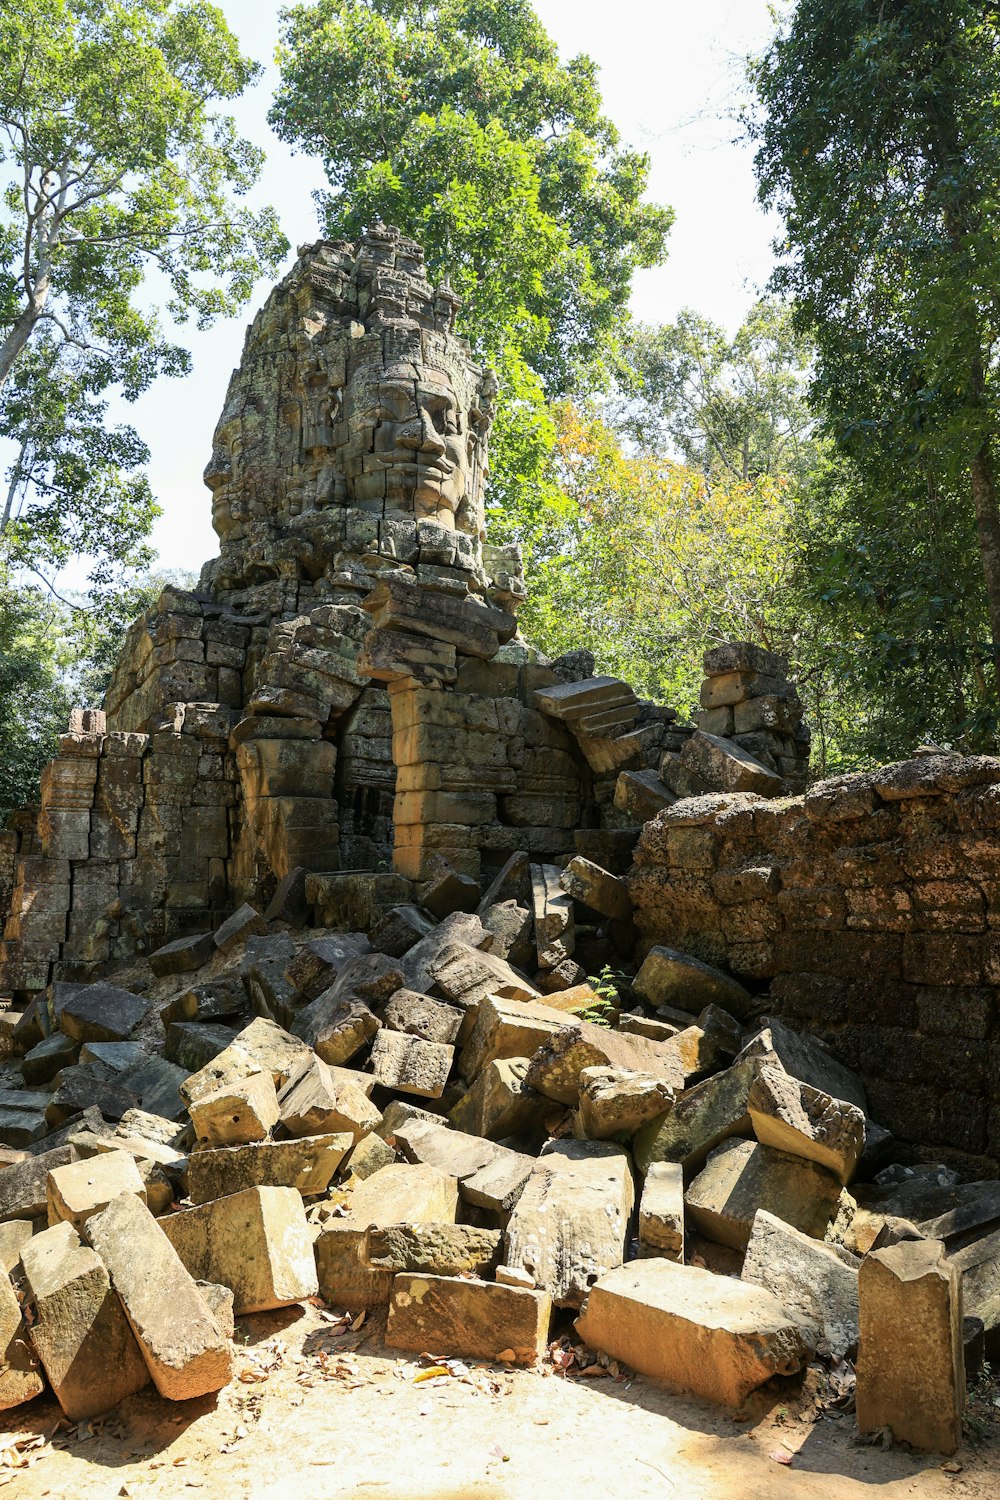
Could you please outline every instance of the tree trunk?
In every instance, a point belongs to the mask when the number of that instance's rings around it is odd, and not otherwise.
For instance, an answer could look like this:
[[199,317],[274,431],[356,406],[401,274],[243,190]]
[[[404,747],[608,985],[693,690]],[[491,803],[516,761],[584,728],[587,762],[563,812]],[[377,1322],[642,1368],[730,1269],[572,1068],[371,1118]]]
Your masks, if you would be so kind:
[[[971,462],[970,470],[972,494],[976,518],[980,552],[986,585],[995,688],[1000,697],[1000,516],[991,436],[987,431]],[[971,387],[974,400],[982,410],[987,404],[985,369],[981,354],[977,349],[971,372]]]
[[971,480],[981,557],[986,584],[993,660],[997,690],[1000,694],[1000,507],[998,503],[995,471],[990,438],[986,438],[971,461]]
[[41,307],[36,307],[33,302],[18,317],[7,336],[0,345],[0,388],[4,385],[18,358],[28,343],[40,316]]

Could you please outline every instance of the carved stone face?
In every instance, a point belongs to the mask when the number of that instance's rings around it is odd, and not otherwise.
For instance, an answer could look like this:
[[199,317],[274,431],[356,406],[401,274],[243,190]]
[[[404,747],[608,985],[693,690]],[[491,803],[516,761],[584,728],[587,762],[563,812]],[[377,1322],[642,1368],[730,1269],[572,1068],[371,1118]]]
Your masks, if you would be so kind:
[[461,406],[447,373],[421,366],[384,369],[376,383],[347,384],[345,415],[350,436],[344,458],[348,500],[363,507],[385,502],[387,509],[414,514],[419,519],[431,519],[451,530],[473,505],[481,482],[484,432],[478,414]]
[[[407,516],[480,539],[484,529],[483,496],[495,378],[473,362],[467,344],[453,331],[457,300],[446,290],[435,291],[422,275],[419,248],[389,230],[354,247],[322,242],[303,251],[296,267],[273,292],[248,333],[242,364],[233,376],[204,477],[212,495],[213,526],[222,540],[223,561],[233,577],[247,564],[248,547],[280,549],[285,528],[304,535],[303,518],[343,507],[377,515]],[[372,260],[372,246],[382,247],[392,263],[388,271]]]

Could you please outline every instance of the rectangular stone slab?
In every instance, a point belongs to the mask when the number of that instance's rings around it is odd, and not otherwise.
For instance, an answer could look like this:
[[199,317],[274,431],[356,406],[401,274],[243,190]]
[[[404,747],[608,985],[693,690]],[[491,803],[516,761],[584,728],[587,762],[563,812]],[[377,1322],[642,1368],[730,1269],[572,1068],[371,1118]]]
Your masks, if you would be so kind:
[[529,1366],[543,1355],[547,1343],[551,1308],[550,1298],[543,1292],[466,1279],[401,1273],[393,1281],[385,1343],[392,1348],[484,1359],[502,1359],[506,1362]]
[[156,1388],[168,1400],[187,1400],[214,1392],[226,1385],[231,1377],[231,1350],[205,1300],[158,1223],[145,1205],[134,1195],[124,1194],[86,1222],[86,1237],[107,1268],[113,1288],[117,1292]]
[[49,1170],[77,1160],[77,1151],[72,1145],[60,1145],[46,1152],[31,1156],[4,1169],[0,1174],[0,1222],[17,1219],[29,1220],[45,1215],[47,1210],[47,1186]]
[[739,1406],[750,1392],[776,1375],[791,1375],[803,1367],[809,1353],[797,1327],[769,1291],[694,1267],[680,1265],[665,1259],[645,1259],[628,1263],[604,1275],[592,1288],[575,1327],[583,1342],[620,1360],[642,1373],[722,1405]]
[[116,1197],[123,1193],[134,1193],[145,1202],[146,1192],[133,1156],[124,1150],[111,1150],[52,1170],[48,1175],[47,1196],[47,1213],[50,1226],[66,1220],[79,1232],[90,1215],[103,1209]]
[[536,1286],[548,1292],[556,1306],[580,1307],[595,1279],[622,1263],[635,1195],[628,1153],[610,1142],[559,1141],[535,1163],[505,1231],[504,1264],[532,1275]]
[[0,1275],[0,1411],[5,1411],[31,1400],[44,1390],[45,1384],[18,1300],[7,1274]]
[[150,1375],[117,1294],[112,1290],[107,1270],[96,1253],[82,1242],[72,1223],[62,1222],[33,1237],[22,1249],[22,1262],[36,1315],[30,1334],[54,1393],[67,1417],[75,1422],[102,1414],[149,1383]]
[[965,1390],[961,1297],[957,1271],[944,1257],[941,1241],[906,1241],[865,1256],[859,1274],[860,1334],[856,1394],[858,1425],[862,1434],[889,1428],[895,1438],[923,1451],[953,1454],[961,1442]]
[[312,1244],[301,1196],[295,1189],[286,1187],[256,1187],[167,1216],[162,1222],[166,1236],[193,1278],[230,1287],[234,1295],[234,1310],[237,1315],[286,1306],[317,1294],[318,1288]]
[[715,1149],[685,1195],[688,1222],[713,1241],[741,1251],[747,1247],[757,1210],[765,1209],[815,1239],[823,1239],[829,1225],[837,1213],[840,1199],[840,1184],[832,1174],[811,1161],[749,1141],[728,1140]]
[[354,1136],[342,1133],[275,1142],[265,1142],[193,1152],[188,1161],[188,1197],[196,1205],[232,1195],[251,1187],[270,1186],[295,1188],[304,1198],[324,1193],[341,1163],[354,1144]]
[[449,1045],[427,1040],[412,1034],[384,1029],[374,1038],[370,1058],[372,1073],[380,1085],[403,1093],[425,1098],[440,1098],[446,1087],[454,1056],[454,1048]]
[[813,1239],[762,1209],[756,1214],[740,1279],[762,1286],[774,1294],[803,1331],[803,1336],[814,1346],[824,1339],[834,1356],[842,1358],[857,1344],[859,1327],[857,1262],[848,1252]]
[[683,1168],[677,1163],[660,1162],[651,1164],[645,1179],[640,1201],[639,1218],[639,1234],[640,1256],[663,1258],[680,1263],[684,1262],[684,1199]]
[[394,1132],[395,1147],[411,1161],[426,1163],[458,1180],[462,1197],[469,1203],[498,1212],[509,1211],[517,1200],[532,1170],[532,1158],[491,1141],[467,1135],[434,1122],[418,1119],[402,1123]]
[[57,1019],[60,1029],[77,1042],[123,1041],[128,1037],[150,1009],[150,998],[138,996],[110,984],[98,983],[77,988],[62,1005]]

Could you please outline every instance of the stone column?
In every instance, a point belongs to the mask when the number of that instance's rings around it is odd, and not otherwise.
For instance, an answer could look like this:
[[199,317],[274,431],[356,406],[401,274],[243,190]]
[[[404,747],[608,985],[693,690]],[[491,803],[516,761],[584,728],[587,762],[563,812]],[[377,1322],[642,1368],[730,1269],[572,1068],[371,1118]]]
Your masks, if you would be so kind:
[[922,1451],[953,1454],[961,1442],[965,1386],[963,1353],[961,1284],[955,1269],[944,1258],[941,1241],[906,1241],[864,1257],[859,1274],[860,1333],[856,1396],[858,1424],[862,1433],[889,1428],[893,1436]]

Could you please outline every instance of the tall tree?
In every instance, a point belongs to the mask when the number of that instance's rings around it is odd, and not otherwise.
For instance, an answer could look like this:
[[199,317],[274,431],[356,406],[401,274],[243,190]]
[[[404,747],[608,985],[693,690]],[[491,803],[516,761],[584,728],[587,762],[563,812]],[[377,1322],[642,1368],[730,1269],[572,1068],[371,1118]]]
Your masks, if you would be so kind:
[[787,484],[773,477],[709,484],[702,473],[655,452],[629,453],[598,414],[562,402],[557,408],[556,472],[564,505],[536,544],[532,588],[521,616],[525,633],[553,655],[580,645],[593,650],[602,669],[624,676],[639,689],[687,711],[696,700],[701,654],[708,648],[734,636],[783,651],[794,645],[799,624],[795,583],[801,549],[796,534],[797,497]]
[[[126,531],[149,531],[151,498],[134,472],[143,459],[141,444],[129,427],[105,434],[101,393],[114,387],[133,400],[159,372],[180,373],[188,367],[187,355],[161,328],[156,304],[164,300],[173,319],[205,325],[245,303],[259,274],[275,268],[287,247],[271,210],[254,211],[238,202],[255,183],[264,157],[216,106],[239,95],[259,73],[258,65],[243,56],[219,9],[203,0],[25,0],[0,9],[0,156],[4,188],[0,227],[0,435],[13,439],[16,454],[0,510],[0,546],[23,550],[34,526],[42,551],[92,546],[107,555],[100,529],[120,551]],[[43,417],[35,432],[24,419],[34,404]]]
[[764,476],[793,478],[802,484],[818,461],[816,424],[806,391],[813,352],[808,340],[795,328],[790,307],[767,298],[755,304],[734,336],[693,309],[683,309],[674,324],[660,326],[636,325],[625,342],[618,397],[609,409],[613,424],[647,451],[674,451],[685,464],[722,483],[747,483]]
[[433,276],[448,274],[465,301],[462,327],[479,353],[499,365],[504,402],[494,443],[494,484],[514,506],[526,471],[538,486],[555,433],[543,402],[571,391],[585,369],[590,380],[601,373],[625,316],[633,271],[662,261],[671,212],[642,201],[648,174],[647,157],[624,148],[613,124],[602,114],[595,64],[583,55],[563,64],[528,0],[319,0],[286,9],[280,59],[282,78],[271,116],[281,138],[322,158],[332,189],[319,197],[328,233],[351,238],[376,218],[395,224],[422,241]]
[[775,283],[795,298],[800,326],[812,333],[818,351],[814,393],[842,453],[850,458],[860,481],[855,496],[881,496],[886,514],[900,490],[896,544],[903,567],[912,540],[906,529],[914,494],[949,510],[949,517],[970,516],[977,540],[989,629],[980,651],[1000,669],[1000,516],[996,480],[998,294],[1000,268],[1000,8],[977,0],[801,0],[752,69],[760,108],[752,121],[761,199],[784,215],[788,254]]

